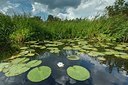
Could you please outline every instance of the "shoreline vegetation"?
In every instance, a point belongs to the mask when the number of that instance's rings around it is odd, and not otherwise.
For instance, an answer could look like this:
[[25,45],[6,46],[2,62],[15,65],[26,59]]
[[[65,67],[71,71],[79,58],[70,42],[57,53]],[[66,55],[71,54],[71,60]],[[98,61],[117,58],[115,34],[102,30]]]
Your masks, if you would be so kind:
[[17,51],[22,44],[24,44],[24,42],[36,40],[36,41],[51,40],[71,39],[78,38],[86,39],[90,41],[99,42],[128,42],[128,3],[127,3],[123,0],[116,0],[115,4],[112,6],[110,6],[106,7],[106,11],[107,11],[105,15],[99,17],[95,17],[95,18],[91,20],[84,18],[86,19],[76,19],[70,20],[64,19],[66,20],[61,20],[60,18],[49,15],[47,20],[45,21],[42,20],[41,17],[36,16],[32,17],[28,14],[20,15],[15,15],[11,16],[0,13],[0,54],[3,54],[0,56],[6,55],[6,53],[4,54],[5,51],[7,51],[13,54],[13,52]]

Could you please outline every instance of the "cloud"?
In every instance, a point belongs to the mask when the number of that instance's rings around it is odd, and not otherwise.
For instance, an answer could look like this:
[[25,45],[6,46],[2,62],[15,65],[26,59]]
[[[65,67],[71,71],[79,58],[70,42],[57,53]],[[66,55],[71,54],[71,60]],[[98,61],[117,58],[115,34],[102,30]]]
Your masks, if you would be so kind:
[[81,0],[33,0],[36,2],[43,4],[48,5],[49,9],[61,8],[70,7],[77,8],[81,2]]
[[2,0],[4,1],[0,1],[0,12],[3,12],[1,13],[6,14],[10,11],[14,11],[15,9],[16,8],[20,5],[18,4],[13,4],[10,2],[6,0]]
[[82,18],[89,17],[87,18],[92,18],[99,14],[100,15],[104,14],[105,10],[105,7],[111,5],[116,1],[114,0],[110,1],[112,0],[34,0],[33,6],[33,10],[36,9],[38,10],[34,11],[34,13],[38,13],[41,12],[54,15],[55,16],[57,16],[63,19],[68,18],[66,19]]
[[12,12],[13,11],[17,13],[23,13],[23,11],[28,12],[33,14],[31,15],[35,15],[40,16],[43,18],[43,17],[48,15],[49,14],[53,14],[51,15],[57,16],[63,19],[67,18],[68,19],[82,18],[89,17],[87,18],[92,18],[99,14],[100,15],[104,14],[105,10],[105,7],[111,5],[116,1],[114,0],[26,0],[28,1],[24,0],[1,0],[0,3],[0,12],[3,12],[4,14],[8,13],[6,14],[11,14]]
[[61,17],[59,18],[66,17],[69,19],[80,18],[86,18],[84,17],[92,18],[96,16],[96,15],[100,15],[104,14],[105,10],[105,7],[113,4],[114,2],[114,0],[110,2],[110,0],[87,0],[89,1],[82,0],[80,5],[76,8],[70,8],[72,7],[67,8],[65,15],[64,13],[59,13],[57,16]]

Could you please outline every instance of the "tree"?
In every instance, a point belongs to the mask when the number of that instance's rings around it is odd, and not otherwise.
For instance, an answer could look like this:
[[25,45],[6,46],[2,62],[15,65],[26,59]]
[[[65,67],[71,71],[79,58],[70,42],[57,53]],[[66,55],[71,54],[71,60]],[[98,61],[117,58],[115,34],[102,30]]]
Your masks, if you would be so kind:
[[112,16],[119,15],[120,14],[128,16],[128,2],[125,2],[125,0],[116,0],[116,3],[115,1],[114,5],[106,7],[106,9],[109,17],[110,16],[111,17]]
[[47,21],[60,21],[61,19],[57,17],[55,17],[52,15],[48,15],[48,17]]

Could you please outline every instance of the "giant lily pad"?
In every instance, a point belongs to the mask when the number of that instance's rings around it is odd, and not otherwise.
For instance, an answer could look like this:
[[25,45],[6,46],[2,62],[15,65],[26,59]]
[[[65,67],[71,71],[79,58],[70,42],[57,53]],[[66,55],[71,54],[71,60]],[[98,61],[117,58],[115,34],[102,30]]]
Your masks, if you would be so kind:
[[25,65],[29,67],[34,67],[39,65],[43,62],[40,60],[33,60],[29,62]]
[[72,78],[76,80],[82,81],[87,80],[90,76],[90,75],[89,71],[85,68],[80,66],[75,65],[73,66],[68,68],[67,70],[67,74]]
[[66,57],[70,60],[79,60],[81,58],[76,55],[71,55]]
[[39,82],[48,78],[51,74],[51,68],[50,68],[46,66],[40,66],[42,67],[37,67],[33,69],[28,73],[27,77],[30,81],[35,82]]
[[5,69],[7,69],[5,74],[7,77],[20,75],[21,74],[29,70],[31,68],[26,67],[25,64],[14,64],[16,65],[11,65],[11,67],[7,68]]

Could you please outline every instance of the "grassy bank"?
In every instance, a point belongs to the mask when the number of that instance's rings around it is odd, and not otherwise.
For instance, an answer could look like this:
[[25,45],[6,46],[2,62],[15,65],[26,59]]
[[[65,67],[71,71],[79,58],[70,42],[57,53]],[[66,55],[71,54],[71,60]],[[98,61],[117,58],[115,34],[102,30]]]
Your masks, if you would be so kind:
[[124,16],[120,15],[108,18],[104,17],[99,17],[101,18],[91,20],[85,19],[66,20],[52,20],[44,21],[42,20],[38,17],[31,17],[27,15],[21,15],[9,16],[2,14],[0,14],[0,45],[7,44],[18,43],[20,44],[26,41],[33,40],[42,40],[47,39],[52,40],[59,39],[78,38],[82,38],[93,39],[97,41],[108,41],[115,40],[121,42],[127,42],[128,40],[128,19]]

